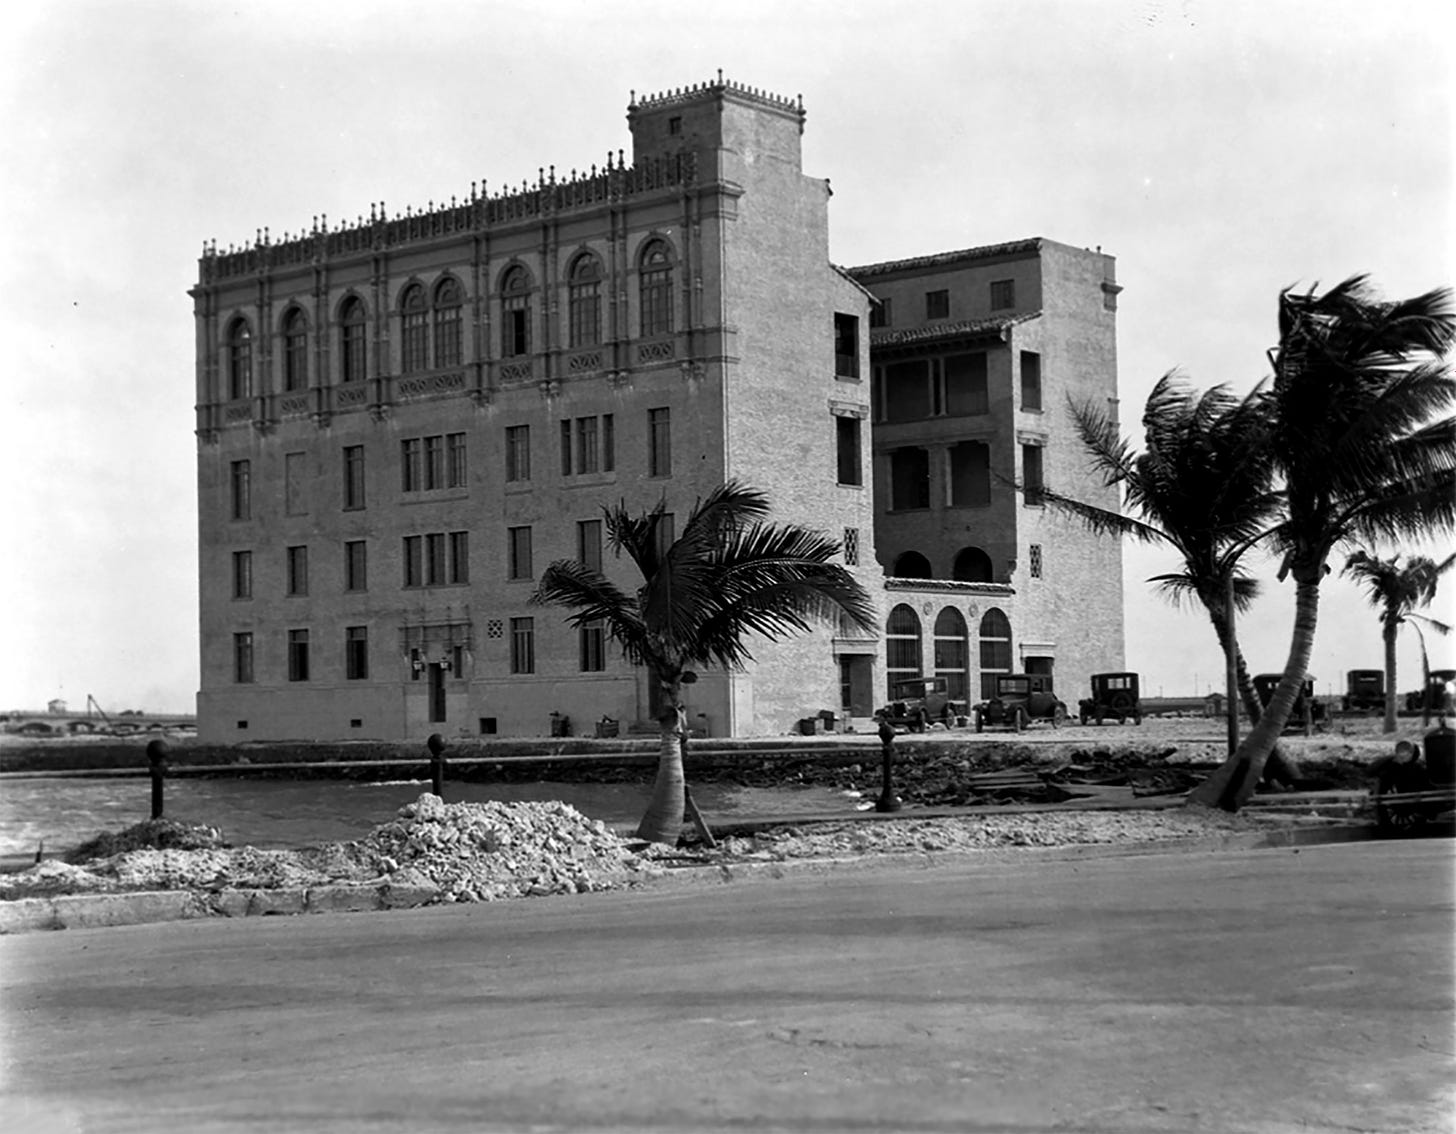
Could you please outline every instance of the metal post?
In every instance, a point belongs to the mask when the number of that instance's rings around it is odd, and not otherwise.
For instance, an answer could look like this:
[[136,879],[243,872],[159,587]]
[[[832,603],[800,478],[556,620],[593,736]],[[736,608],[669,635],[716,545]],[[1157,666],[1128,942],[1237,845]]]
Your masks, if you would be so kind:
[[151,820],[157,820],[163,818],[164,806],[164,794],[163,783],[169,751],[169,747],[165,740],[153,739],[147,744],[146,751],[149,767],[151,783]]
[[1227,625],[1227,644],[1225,652],[1227,696],[1227,721],[1228,755],[1232,756],[1239,747],[1237,656],[1236,623],[1234,587],[1234,575],[1231,569],[1227,579],[1225,597]]
[[886,720],[882,719],[878,731],[882,746],[882,792],[875,806],[877,812],[893,812],[900,809],[901,801],[893,794],[892,781],[892,745],[896,734],[892,725]]
[[443,800],[443,790],[445,766],[445,759],[444,755],[445,743],[440,734],[434,733],[429,736],[426,743],[431,756],[432,786],[433,793]]

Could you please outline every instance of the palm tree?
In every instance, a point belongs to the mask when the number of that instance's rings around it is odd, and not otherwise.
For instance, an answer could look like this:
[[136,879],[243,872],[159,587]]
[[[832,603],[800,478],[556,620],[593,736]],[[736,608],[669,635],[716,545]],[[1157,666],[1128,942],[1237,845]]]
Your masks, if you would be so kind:
[[1443,359],[1456,336],[1449,292],[1441,288],[1404,301],[1377,300],[1364,277],[1356,275],[1323,294],[1282,292],[1279,303],[1279,346],[1271,351],[1270,452],[1285,495],[1285,514],[1273,537],[1283,556],[1278,578],[1293,577],[1296,586],[1295,615],[1290,651],[1281,678],[1262,717],[1223,766],[1190,794],[1190,802],[1236,810],[1248,799],[1303,687],[1317,627],[1320,587],[1335,547],[1356,541],[1400,543],[1456,527],[1456,417],[1444,416],[1456,401],[1456,381]]
[[[1452,629],[1451,625],[1417,613],[1411,613],[1406,616],[1409,623],[1416,632],[1420,643],[1422,666],[1421,702],[1422,710],[1422,727],[1429,727],[1432,705],[1430,665],[1422,625],[1442,635],[1448,635]],[[1444,713],[1448,713],[1452,710],[1448,702],[1443,702],[1441,708]]]
[[1165,545],[1180,554],[1184,569],[1148,579],[1176,603],[1191,596],[1205,608],[1222,651],[1235,672],[1239,698],[1251,720],[1259,720],[1261,705],[1237,642],[1234,617],[1254,599],[1258,584],[1239,567],[1242,554],[1267,532],[1277,515],[1278,497],[1270,491],[1271,472],[1267,446],[1261,443],[1267,420],[1264,392],[1256,390],[1241,399],[1223,385],[1199,394],[1175,370],[1163,376],[1148,397],[1143,416],[1146,450],[1136,454],[1121,435],[1117,421],[1092,403],[1073,404],[1070,409],[1079,434],[1104,485],[1120,487],[1125,511],[1099,508],[1047,489],[1044,495],[1054,506],[1078,516],[1091,531]]
[[841,615],[861,628],[874,629],[878,617],[872,598],[848,570],[830,561],[840,546],[825,535],[799,526],[765,523],[770,510],[765,493],[731,480],[698,501],[675,541],[663,547],[664,502],[635,515],[622,503],[602,510],[610,549],[619,557],[625,553],[640,573],[641,585],[630,595],[598,571],[572,559],[555,561],[544,571],[532,602],[569,608],[569,625],[602,624],[630,662],[644,666],[661,692],[659,763],[653,794],[637,832],[638,838],[675,843],[682,830],[684,808],[683,746],[687,728],[680,687],[697,679],[691,666],[718,665],[737,669],[752,659],[744,640],[752,633],[773,640],[810,629],[811,620],[837,620]]
[[[1397,691],[1396,674],[1396,639],[1400,625],[1434,599],[1441,575],[1456,563],[1456,553],[1439,563],[1428,557],[1416,555],[1403,565],[1399,553],[1388,559],[1379,558],[1361,549],[1347,557],[1343,573],[1365,586],[1369,600],[1380,612],[1383,637],[1386,694],[1383,732],[1392,733],[1396,730]],[[1429,678],[1423,677],[1423,691]]]

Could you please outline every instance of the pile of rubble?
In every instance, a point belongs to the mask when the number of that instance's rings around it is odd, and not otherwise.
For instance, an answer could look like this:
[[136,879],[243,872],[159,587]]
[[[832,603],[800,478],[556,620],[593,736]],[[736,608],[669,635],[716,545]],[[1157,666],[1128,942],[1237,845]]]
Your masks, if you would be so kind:
[[361,840],[294,850],[262,850],[252,847],[138,848],[78,863],[44,862],[27,871],[0,879],[0,899],[59,894],[147,890],[270,890],[340,883],[382,883],[435,890],[437,901],[486,901],[520,896],[586,892],[614,888],[660,871],[602,824],[559,802],[447,804],[428,792]]

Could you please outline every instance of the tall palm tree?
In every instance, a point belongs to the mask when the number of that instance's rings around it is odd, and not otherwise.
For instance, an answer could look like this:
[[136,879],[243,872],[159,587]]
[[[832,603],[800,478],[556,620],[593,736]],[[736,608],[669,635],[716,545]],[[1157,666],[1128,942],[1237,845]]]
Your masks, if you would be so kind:
[[[1456,563],[1456,553],[1439,563],[1428,557],[1415,555],[1402,565],[1399,553],[1385,560],[1360,549],[1348,557],[1342,573],[1364,585],[1371,604],[1380,611],[1383,638],[1386,693],[1383,732],[1392,733],[1396,730],[1397,691],[1396,672],[1396,640],[1400,625],[1417,611],[1429,605],[1435,596],[1441,575]],[[1429,678],[1423,677],[1423,691]]]
[[569,625],[602,624],[630,662],[644,666],[661,691],[659,763],[652,797],[637,832],[639,838],[675,843],[682,829],[684,806],[683,746],[687,728],[681,686],[697,680],[691,666],[718,665],[737,669],[752,659],[745,640],[753,633],[773,641],[810,628],[811,621],[835,621],[842,615],[861,628],[874,629],[878,616],[871,597],[847,569],[830,561],[841,549],[830,537],[799,526],[766,523],[770,505],[764,492],[731,480],[698,501],[674,543],[663,546],[664,503],[635,515],[622,503],[602,510],[610,549],[619,557],[625,554],[640,573],[641,583],[630,595],[598,571],[572,559],[553,562],[543,573],[532,602],[570,608]]
[[1190,802],[1236,810],[1248,799],[1302,689],[1315,638],[1321,585],[1334,549],[1350,543],[1403,542],[1456,528],[1456,417],[1448,416],[1456,398],[1456,380],[1443,359],[1456,337],[1448,290],[1438,289],[1407,300],[1389,302],[1376,299],[1364,276],[1355,276],[1323,293],[1282,291],[1279,302],[1279,345],[1271,352],[1270,451],[1285,494],[1285,514],[1275,533],[1275,547],[1284,554],[1278,578],[1293,577],[1297,591],[1291,647],[1281,678],[1262,717],[1223,766],[1190,794]]
[[1175,370],[1160,378],[1146,401],[1143,419],[1146,448],[1137,454],[1121,435],[1117,421],[1092,403],[1072,404],[1071,411],[1078,433],[1103,484],[1121,489],[1124,511],[1104,509],[1049,490],[1043,494],[1054,506],[1078,516],[1091,531],[1169,546],[1182,558],[1183,570],[1148,579],[1176,603],[1190,596],[1205,608],[1225,658],[1232,661],[1240,700],[1252,721],[1260,718],[1261,704],[1236,639],[1235,614],[1247,608],[1257,593],[1257,582],[1240,568],[1240,557],[1267,531],[1277,517],[1278,497],[1270,490],[1271,470],[1267,446],[1262,443],[1267,421],[1264,392],[1257,389],[1242,399],[1221,385],[1200,394]]
[[[1423,615],[1412,612],[1406,616],[1407,621],[1416,632],[1420,644],[1422,667],[1421,699],[1422,713],[1422,727],[1429,727],[1433,700],[1431,690],[1431,678],[1429,660],[1424,633],[1420,627],[1424,626],[1442,635],[1448,635],[1453,629],[1451,625]],[[1444,714],[1451,711],[1449,702],[1443,701],[1441,708]]]

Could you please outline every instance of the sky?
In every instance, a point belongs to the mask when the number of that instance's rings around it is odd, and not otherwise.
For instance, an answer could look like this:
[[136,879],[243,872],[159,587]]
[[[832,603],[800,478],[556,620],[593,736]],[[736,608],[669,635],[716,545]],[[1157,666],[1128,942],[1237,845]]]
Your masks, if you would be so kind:
[[[538,0],[532,4],[438,0],[425,8],[380,0],[246,0],[228,5],[181,0],[48,0],[11,11],[0,47],[1,328],[10,361],[0,454],[7,550],[0,560],[0,591],[9,599],[0,669],[0,708],[38,708],[57,696],[79,709],[90,695],[107,711],[193,712],[198,679],[193,322],[189,295],[204,241],[227,247],[307,229],[316,215],[355,219],[381,200],[394,212],[536,177],[538,168],[583,169],[630,144],[624,115],[630,98],[724,77],[805,102],[804,172],[831,180],[830,256],[846,267],[1039,236],[1117,257],[1119,374],[1125,432],[1137,444],[1144,398],[1161,374],[1179,367],[1195,385],[1247,389],[1266,375],[1280,289],[1332,284],[1360,272],[1391,299],[1453,284],[1453,41],[1441,4],[1424,0],[1017,0],[919,0],[915,5],[845,0],[683,5],[677,0]],[[1125,549],[1126,660],[1151,696],[1204,694],[1221,681],[1222,661],[1204,615],[1168,605],[1144,581],[1177,565],[1165,551]],[[1326,584],[1311,671],[1321,693],[1341,690],[1346,669],[1382,666],[1379,623],[1364,594],[1340,574],[1342,551]],[[1293,587],[1256,559],[1265,593],[1240,630],[1254,672],[1282,670],[1292,629]],[[1420,645],[1408,629],[1399,643],[1399,689],[1419,685]],[[1426,634],[1432,667],[1456,666],[1456,637]],[[1427,613],[1456,622],[1456,569]],[[1447,543],[1372,550],[1448,555]]]

